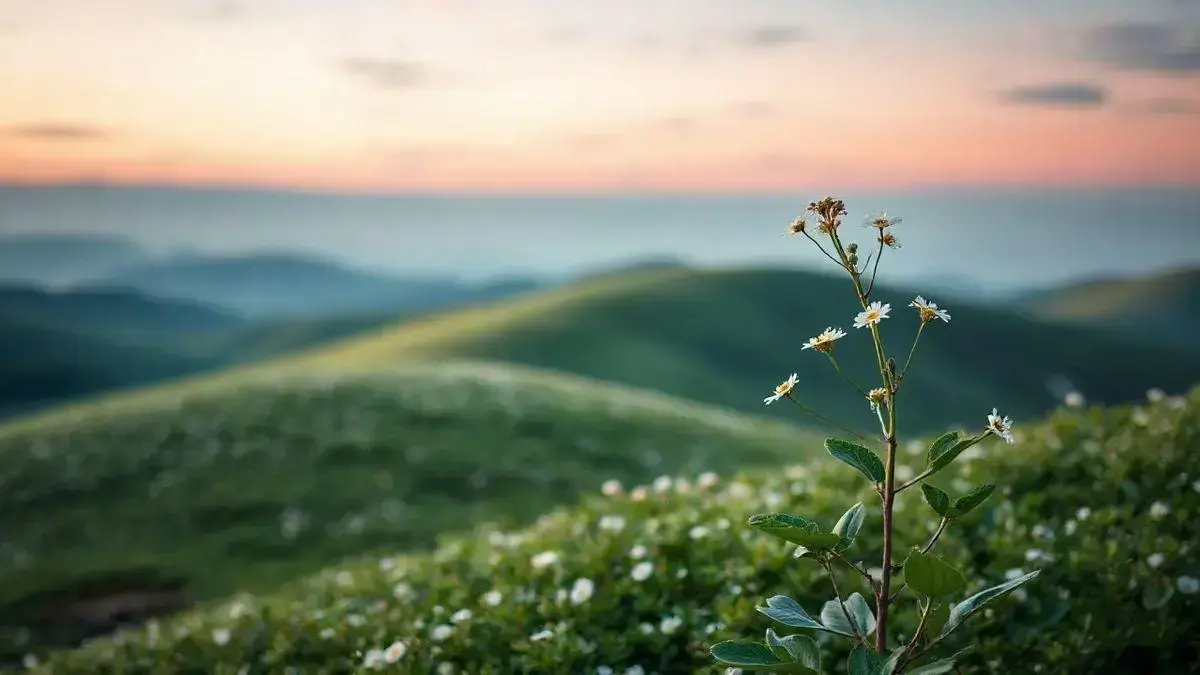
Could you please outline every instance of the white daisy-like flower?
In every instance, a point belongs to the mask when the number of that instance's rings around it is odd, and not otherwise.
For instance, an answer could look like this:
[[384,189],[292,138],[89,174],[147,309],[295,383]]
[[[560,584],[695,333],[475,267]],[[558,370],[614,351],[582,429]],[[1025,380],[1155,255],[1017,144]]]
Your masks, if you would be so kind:
[[700,474],[697,478],[696,483],[698,487],[705,489],[713,487],[719,482],[719,478],[716,473],[709,471]]
[[386,664],[384,652],[379,649],[370,649],[364,655],[363,666],[367,668],[379,668]]
[[620,482],[614,479],[611,479],[604,482],[601,487],[601,491],[603,495],[611,497],[619,495],[622,491],[622,487]]
[[856,315],[854,322],[854,328],[862,328],[878,324],[885,318],[889,318],[890,309],[890,305],[876,301],[871,303],[866,310]]
[[883,230],[893,225],[898,224],[904,220],[900,217],[891,217],[884,211],[866,216],[864,226]]
[[543,630],[533,634],[530,636],[530,640],[536,642],[545,641],[550,639],[554,637],[554,632],[548,629],[543,629]]
[[1157,403],[1163,401],[1167,395],[1163,389],[1155,387],[1150,389],[1145,393],[1148,400],[1153,403]]
[[630,497],[633,501],[638,502],[644,501],[648,495],[648,489],[644,486],[639,486],[630,491]]
[[232,633],[231,633],[230,629],[224,628],[217,628],[212,631],[212,639],[215,644],[219,646],[224,646],[230,641]]
[[503,600],[503,594],[497,590],[493,590],[483,595],[483,603],[493,608],[500,605]]
[[1154,553],[1147,557],[1146,561],[1147,565],[1153,569],[1157,569],[1163,565],[1166,559],[1162,553]]
[[599,525],[600,529],[611,532],[618,533],[622,531],[626,526],[626,522],[623,517],[615,515],[606,515],[600,518]]
[[1155,519],[1160,519],[1170,514],[1171,510],[1170,506],[1166,502],[1160,501],[1156,501],[1151,506],[1149,512],[1151,517]]
[[670,491],[673,485],[673,481],[671,477],[663,475],[665,476],[660,476],[653,481],[652,487],[655,493],[662,494]]
[[472,610],[464,608],[457,611],[451,616],[451,622],[457,624],[470,620],[473,616]]
[[705,537],[709,534],[709,530],[706,526],[698,525],[691,528],[689,532],[689,537],[694,540],[698,540]]
[[768,405],[790,394],[798,382],[798,375],[794,372],[788,379],[776,387],[774,394],[764,399],[764,404]]
[[412,599],[415,594],[411,586],[404,582],[399,582],[393,589],[393,594],[395,598],[402,601],[406,601]]
[[453,627],[445,624],[439,624],[431,629],[430,635],[430,639],[435,642],[442,642],[449,638],[453,633]]
[[630,551],[630,557],[635,559],[639,559],[645,557],[648,553],[647,549],[644,545],[640,544],[636,544]]
[[332,627],[327,627],[320,630],[319,636],[324,640],[329,640],[336,636],[336,632]]
[[1193,577],[1184,575],[1186,576],[1180,576],[1176,581],[1176,586],[1181,593],[1189,595],[1200,592],[1200,581]]
[[1080,507],[1076,512],[1076,518],[1081,521],[1085,521],[1089,519],[1092,514],[1092,510],[1088,507]]
[[922,296],[918,295],[908,306],[918,309],[920,320],[924,323],[938,319],[948,323],[951,318],[947,310],[939,309],[937,304],[933,302],[925,300]]
[[384,660],[389,664],[395,664],[407,653],[407,646],[404,642],[396,641],[384,650]]
[[647,635],[654,634],[655,630],[654,626],[648,623],[644,622],[639,625],[639,630],[642,634]]
[[592,580],[585,578],[580,578],[575,581],[570,592],[570,597],[572,604],[579,605],[584,603],[591,599],[593,595],[595,586]]
[[1081,408],[1086,404],[1086,400],[1082,393],[1075,391],[1069,391],[1064,397],[1064,402],[1067,407],[1074,408]]
[[544,569],[557,563],[559,559],[559,554],[554,551],[545,551],[535,555],[531,559],[531,563],[534,568],[538,570]]
[[660,623],[659,630],[665,635],[671,635],[682,625],[683,621],[681,618],[672,616],[664,618]]
[[816,336],[811,338],[802,346],[802,350],[807,349],[813,349],[825,353],[832,351],[836,341],[846,336],[845,332],[839,328],[835,329],[831,327],[827,327],[823,332]]
[[1008,416],[1002,417],[998,414],[998,409],[994,408],[991,414],[988,415],[988,430],[1003,439],[1010,444],[1015,443],[1015,439],[1011,432],[1012,421]]
[[642,582],[648,579],[653,574],[653,563],[649,561],[643,561],[634,566],[631,572],[631,578],[635,581]]

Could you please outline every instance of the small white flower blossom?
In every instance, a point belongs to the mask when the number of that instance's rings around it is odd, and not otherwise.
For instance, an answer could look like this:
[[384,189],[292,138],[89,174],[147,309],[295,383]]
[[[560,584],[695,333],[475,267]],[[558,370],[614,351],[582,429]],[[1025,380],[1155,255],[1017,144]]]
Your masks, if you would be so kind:
[[601,666],[597,667],[596,671],[596,675],[613,675],[614,671],[611,667],[605,666]]
[[917,296],[908,306],[918,309],[920,320],[924,323],[939,319],[948,324],[951,318],[947,311],[939,309],[937,304],[932,302],[928,302],[921,296]]
[[659,629],[665,635],[671,635],[681,626],[683,622],[681,618],[677,617],[666,617],[661,621]]
[[1176,581],[1176,586],[1181,593],[1188,595],[1195,594],[1200,591],[1200,581],[1193,577],[1184,575],[1186,576],[1180,576]]
[[775,387],[774,394],[764,398],[764,404],[769,405],[790,394],[798,382],[798,374],[792,373],[787,380]]
[[620,494],[622,490],[622,487],[620,482],[614,479],[611,479],[604,482],[601,487],[601,492],[606,496],[612,497]]
[[677,493],[685,494],[691,491],[691,484],[686,478],[680,477],[674,481],[674,488]]
[[1003,439],[1010,444],[1015,443],[1015,438],[1011,432],[1012,420],[1008,417],[1001,417],[998,412],[998,409],[994,408],[991,414],[988,415],[988,430]]
[[445,624],[440,624],[431,629],[430,635],[430,639],[435,642],[442,642],[449,638],[453,633],[453,627]]
[[1064,525],[1064,531],[1067,536],[1072,536],[1076,533],[1078,525],[1077,521],[1073,520],[1068,520]]
[[641,665],[637,665],[626,668],[625,675],[646,675],[644,670]]
[[1192,487],[1194,491],[1200,493],[1200,478],[1192,483]]
[[700,474],[697,478],[697,486],[705,489],[713,487],[719,482],[719,476],[715,473],[710,471]]
[[1147,565],[1153,569],[1157,569],[1162,566],[1165,561],[1165,556],[1161,553],[1154,553],[1147,557],[1146,561]]
[[645,557],[648,552],[647,548],[641,544],[636,544],[630,551],[630,557],[635,559],[639,559]]
[[868,399],[869,405],[872,412],[878,412],[882,403],[886,401],[888,393],[886,389],[882,388],[876,388],[867,392],[866,398]]
[[497,590],[491,590],[483,596],[483,600],[484,604],[493,607],[500,605],[503,600],[503,594]]
[[864,226],[874,228],[882,230],[900,223],[903,219],[900,217],[889,217],[885,210],[878,213],[869,215],[865,219]]
[[585,578],[580,578],[575,581],[570,593],[571,604],[578,605],[585,603],[593,596],[595,586],[592,580]]
[[626,526],[626,522],[623,517],[615,515],[606,515],[601,518],[599,522],[600,529],[611,532],[618,533],[622,531]]
[[437,675],[453,675],[456,671],[454,664],[447,662],[443,662],[438,665],[437,670]]
[[647,498],[648,494],[646,487],[642,486],[638,486],[630,492],[630,497],[633,501],[638,502],[644,501]]
[[890,309],[890,304],[881,303],[877,301],[871,303],[866,310],[856,315],[854,322],[854,328],[862,328],[873,325],[877,325],[885,318],[889,318]]
[[225,646],[230,640],[232,635],[230,629],[224,628],[219,628],[212,631],[212,639],[215,644],[219,646]]
[[451,616],[451,622],[457,624],[470,620],[473,616],[472,610],[464,608],[457,611]]
[[835,329],[828,326],[825,330],[816,336],[809,339],[804,343],[801,349],[813,349],[825,353],[831,352],[835,345],[836,341],[846,336],[845,332],[839,328]]
[[639,630],[642,634],[647,635],[651,634],[655,632],[654,626],[648,623],[644,622],[639,625]]
[[1155,519],[1160,519],[1165,517],[1170,514],[1171,510],[1170,506],[1165,502],[1161,501],[1157,501],[1152,504],[1149,512],[1151,517]]
[[384,660],[389,664],[395,664],[407,653],[407,646],[404,642],[396,641],[391,644],[384,652]]
[[706,526],[698,525],[691,528],[689,532],[689,537],[694,540],[698,540],[705,537],[709,534],[709,530]]
[[1089,519],[1092,514],[1092,510],[1088,507],[1080,507],[1076,512],[1076,518],[1081,521],[1085,521]]
[[336,631],[330,627],[326,627],[321,630],[319,634],[320,638],[324,640],[329,640],[336,636]]
[[1084,406],[1086,402],[1086,400],[1082,393],[1075,391],[1071,391],[1064,396],[1064,404],[1071,408],[1080,408]]
[[1012,580],[1020,577],[1024,575],[1024,570],[1017,568],[1013,568],[1006,570],[1004,575],[1007,580]]
[[631,577],[634,581],[641,582],[646,580],[653,574],[653,563],[649,561],[643,561],[634,566],[631,572]]
[[536,642],[545,641],[550,639],[554,637],[554,632],[548,629],[545,629],[536,633],[535,633],[530,636],[530,640]]
[[661,494],[669,492],[673,484],[671,477],[667,476],[660,476],[655,479],[652,485],[654,492]]
[[371,649],[365,653],[363,661],[363,666],[367,668],[381,668],[386,662],[384,652],[378,649]]
[[413,590],[409,584],[400,581],[393,589],[393,594],[395,598],[402,601],[406,601],[412,599],[414,595]]
[[1148,390],[1146,393],[1147,400],[1153,403],[1157,403],[1162,401],[1165,399],[1166,395],[1163,389],[1155,387]]
[[559,559],[558,553],[554,551],[546,551],[537,554],[531,558],[531,563],[534,568],[540,570],[548,567],[557,563]]
[[1025,552],[1025,557],[1028,562],[1034,562],[1043,559],[1047,556],[1044,551],[1040,549],[1030,549]]

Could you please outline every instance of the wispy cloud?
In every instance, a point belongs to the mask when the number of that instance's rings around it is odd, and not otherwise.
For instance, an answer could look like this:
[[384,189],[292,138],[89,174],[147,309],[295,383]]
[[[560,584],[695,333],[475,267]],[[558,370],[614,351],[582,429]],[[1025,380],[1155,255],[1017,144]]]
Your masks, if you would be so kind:
[[7,128],[7,135],[33,140],[52,142],[87,142],[108,139],[112,134],[112,130],[93,125],[69,122],[43,121],[12,126]]
[[1200,101],[1175,98],[1158,98],[1140,102],[1130,107],[1133,111],[1146,114],[1159,115],[1195,115],[1200,114]]
[[425,83],[428,77],[428,70],[423,63],[395,59],[360,57],[350,57],[339,62],[338,66],[343,72],[368,82],[378,87],[388,89],[402,89],[415,87]]
[[1109,100],[1108,90],[1100,85],[1082,82],[1058,82],[1017,86],[999,92],[1001,100],[1010,103],[1051,107],[1094,108],[1104,106]]
[[771,115],[775,110],[773,105],[764,101],[743,101],[731,105],[732,112],[737,116],[749,119],[759,119]]
[[753,48],[768,49],[782,47],[809,40],[809,35],[803,28],[796,26],[763,26],[748,30],[740,36],[740,41],[744,44]]
[[1118,69],[1148,71],[1169,74],[1183,75],[1200,73],[1200,31],[1163,24],[1139,23],[1114,23],[1093,28],[1084,34],[1081,49],[1083,57]]

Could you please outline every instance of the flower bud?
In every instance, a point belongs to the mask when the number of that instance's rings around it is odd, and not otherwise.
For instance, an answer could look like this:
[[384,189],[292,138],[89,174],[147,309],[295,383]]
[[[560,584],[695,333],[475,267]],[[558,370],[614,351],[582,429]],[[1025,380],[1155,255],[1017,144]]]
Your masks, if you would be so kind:
[[848,257],[849,264],[853,267],[857,266],[859,260],[857,254],[851,253]]
[[847,252],[852,255],[857,253],[858,248],[857,244],[852,242],[847,247]]

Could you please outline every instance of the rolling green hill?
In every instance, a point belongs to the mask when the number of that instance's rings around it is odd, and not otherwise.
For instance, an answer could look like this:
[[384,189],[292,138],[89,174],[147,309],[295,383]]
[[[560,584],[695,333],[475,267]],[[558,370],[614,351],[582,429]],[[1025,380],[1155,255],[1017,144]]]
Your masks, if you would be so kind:
[[[762,398],[793,370],[800,374],[799,397],[846,422],[870,428],[861,397],[842,381],[821,354],[800,351],[801,343],[827,326],[842,326],[851,334],[836,347],[843,368],[866,388],[871,387],[874,358],[869,338],[851,327],[857,309],[851,287],[841,279],[794,271],[707,271],[671,270],[617,276],[543,292],[502,303],[416,320],[396,328],[331,346],[296,363],[335,365],[464,358],[522,363],[621,382],[746,411],[763,412]],[[1041,415],[1059,402],[1050,382],[1065,378],[1094,402],[1117,402],[1139,398],[1151,386],[1179,392],[1200,380],[1200,349],[1147,348],[1144,342],[1111,336],[1099,331],[1042,322],[1001,311],[951,305],[952,323],[928,326],[916,355],[900,417],[908,427],[926,431],[936,426],[966,423],[997,404],[1024,418]],[[874,299],[892,303],[893,313],[881,328],[893,356],[902,362],[919,323],[915,311],[905,306],[918,291],[878,287]]]
[[1194,347],[1200,342],[1197,338],[1200,333],[1200,268],[1188,268],[1145,277],[1100,279],[1048,290],[1030,295],[1023,303],[1034,316],[1060,321],[1114,330],[1147,342],[1165,342]]
[[[471,536],[449,538],[433,553],[379,556],[324,571],[270,595],[245,595],[94,643],[46,662],[43,672],[61,675],[104,673],[334,673],[387,671],[405,673],[719,673],[706,650],[720,640],[761,637],[768,626],[784,631],[753,608],[776,593],[789,595],[814,616],[833,592],[813,561],[793,559],[791,547],[745,527],[749,514],[780,511],[811,517],[828,528],[856,498],[873,507],[847,556],[868,567],[880,559],[879,523],[872,494],[853,470],[826,457],[782,470],[758,471],[711,485],[665,483],[663,492],[587,498],[583,505],[546,516],[529,529],[481,528]],[[996,599],[931,655],[940,659],[973,642],[978,646],[961,656],[960,672],[1094,674],[1191,672],[1200,657],[1195,639],[1200,627],[1198,521],[1193,517],[1200,505],[1200,389],[1187,398],[1127,408],[1054,414],[1047,422],[1017,426],[1018,444],[986,448],[981,457],[962,456],[934,482],[958,495],[983,481],[1002,486],[978,511],[950,525],[937,551],[966,572],[969,587],[952,601],[1036,568],[1042,574],[1019,592]],[[902,493],[896,510],[899,551],[925,542],[935,523],[918,490]],[[841,672],[851,641],[815,633],[821,642],[822,672]],[[901,633],[912,634],[917,600],[906,592],[893,619]],[[924,445],[902,451],[901,463],[916,471],[923,465]],[[846,572],[839,583],[842,594],[869,593],[859,578]],[[396,643],[394,665],[367,664]]]
[[465,363],[360,372],[282,374],[208,388],[160,390],[137,405],[67,407],[0,427],[0,643],[4,654],[18,654],[22,626],[32,627],[34,644],[58,643],[110,628],[115,623],[243,590],[266,590],[348,555],[378,550],[406,550],[430,545],[439,533],[469,530],[479,522],[524,523],[610,478],[642,482],[662,473],[692,474],[803,457],[813,446],[812,437],[791,427],[618,386],[510,366]]

